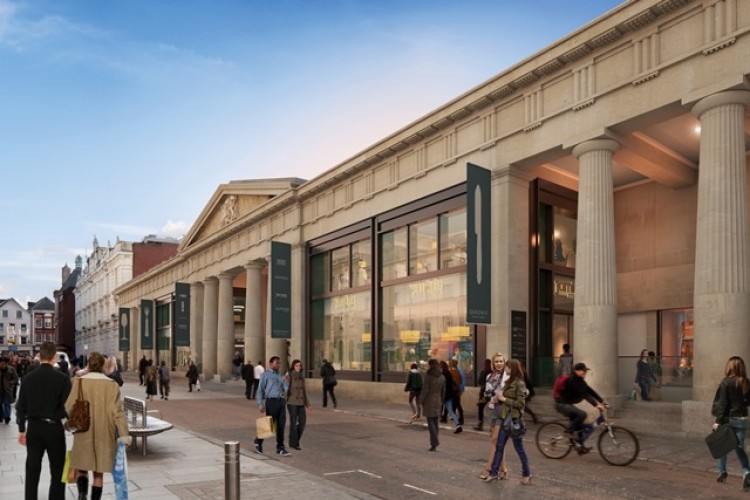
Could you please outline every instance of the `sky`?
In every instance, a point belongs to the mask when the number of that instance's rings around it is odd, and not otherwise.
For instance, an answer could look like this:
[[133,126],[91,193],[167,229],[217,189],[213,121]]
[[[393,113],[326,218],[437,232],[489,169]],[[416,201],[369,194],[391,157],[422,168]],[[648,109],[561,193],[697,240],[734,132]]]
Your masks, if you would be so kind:
[[574,31],[620,4],[619,0],[243,0],[0,0],[0,298],[14,298],[22,304],[49,296],[61,286],[61,268],[91,254],[94,235],[102,246],[117,240],[140,241],[149,234],[179,238],[188,231],[219,185],[234,180],[279,177],[313,178]]

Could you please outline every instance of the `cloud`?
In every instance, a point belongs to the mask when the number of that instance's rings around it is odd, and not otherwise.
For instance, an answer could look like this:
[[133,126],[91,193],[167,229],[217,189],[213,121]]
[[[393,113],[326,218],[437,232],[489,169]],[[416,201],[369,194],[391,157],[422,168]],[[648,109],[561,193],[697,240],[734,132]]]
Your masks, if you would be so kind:
[[180,220],[176,221],[168,220],[159,233],[160,236],[170,237],[178,239],[182,237],[190,228],[190,225],[184,221]]
[[[89,221],[85,224],[95,229],[103,230],[107,232],[115,234],[125,240],[141,240],[145,235],[154,234],[157,232],[153,227],[140,226],[116,223],[111,223],[96,221]],[[99,240],[101,245],[103,240]]]

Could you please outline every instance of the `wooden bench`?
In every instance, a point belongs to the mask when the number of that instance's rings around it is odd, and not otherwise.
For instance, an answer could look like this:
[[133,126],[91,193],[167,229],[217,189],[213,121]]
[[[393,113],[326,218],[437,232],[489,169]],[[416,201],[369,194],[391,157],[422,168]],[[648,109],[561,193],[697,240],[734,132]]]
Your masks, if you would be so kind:
[[124,409],[128,423],[129,433],[133,438],[133,445],[137,450],[137,438],[142,437],[142,455],[146,457],[147,451],[147,437],[169,430],[173,428],[173,424],[149,415],[147,408],[146,401],[139,399],[125,396],[123,402]]

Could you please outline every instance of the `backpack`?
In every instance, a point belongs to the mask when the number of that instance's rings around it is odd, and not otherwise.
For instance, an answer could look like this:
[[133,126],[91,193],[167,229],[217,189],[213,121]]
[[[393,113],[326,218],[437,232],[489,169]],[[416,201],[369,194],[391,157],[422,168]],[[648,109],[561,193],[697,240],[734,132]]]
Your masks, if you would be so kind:
[[562,397],[562,395],[565,390],[567,382],[570,376],[567,374],[561,374],[556,380],[553,387],[552,393],[553,397],[556,401]]
[[422,377],[420,373],[410,373],[410,387],[412,391],[421,391],[422,387]]

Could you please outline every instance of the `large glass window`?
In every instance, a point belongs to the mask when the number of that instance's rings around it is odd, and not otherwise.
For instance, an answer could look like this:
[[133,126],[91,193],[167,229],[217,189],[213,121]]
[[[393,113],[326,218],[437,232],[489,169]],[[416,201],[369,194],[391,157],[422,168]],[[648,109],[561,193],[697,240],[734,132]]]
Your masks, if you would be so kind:
[[386,287],[382,291],[382,344],[381,367],[382,371],[407,371],[412,362],[417,362],[424,368],[431,357],[446,360],[456,356],[469,381],[473,375],[474,344],[470,327],[466,323],[466,275],[462,273],[448,275]]
[[409,226],[409,274],[413,275],[426,273],[438,270],[438,250],[437,219],[431,219],[426,221],[420,222]]
[[371,331],[370,310],[371,296],[369,291],[359,293],[340,295],[324,299],[312,300],[311,309],[313,348],[312,366],[319,366],[324,358],[330,361],[336,370],[370,371],[371,367]]
[[576,237],[577,225],[576,215],[570,211],[559,207],[554,207],[553,253],[553,259],[555,265],[564,267],[575,268]]
[[386,281],[407,276],[407,228],[404,227],[385,233],[381,236],[382,250],[382,280]]
[[348,245],[347,246],[336,249],[331,252],[331,274],[332,278],[331,283],[331,291],[334,291],[346,289],[350,287],[350,249]]
[[171,303],[166,303],[164,304],[158,304],[156,308],[157,358],[157,362],[165,361],[167,364],[171,364],[171,361],[169,353],[170,348],[171,316]]
[[357,242],[352,244],[351,248],[352,266],[352,287],[366,286],[371,283],[371,249],[370,240]]
[[660,311],[659,315],[660,321],[660,346],[659,371],[663,378],[660,382],[667,384],[691,386],[692,382],[694,362],[694,329],[693,308],[688,309],[677,309]]
[[441,269],[459,266],[466,265],[467,254],[466,215],[465,208],[455,211],[439,215],[440,231],[440,251]]

